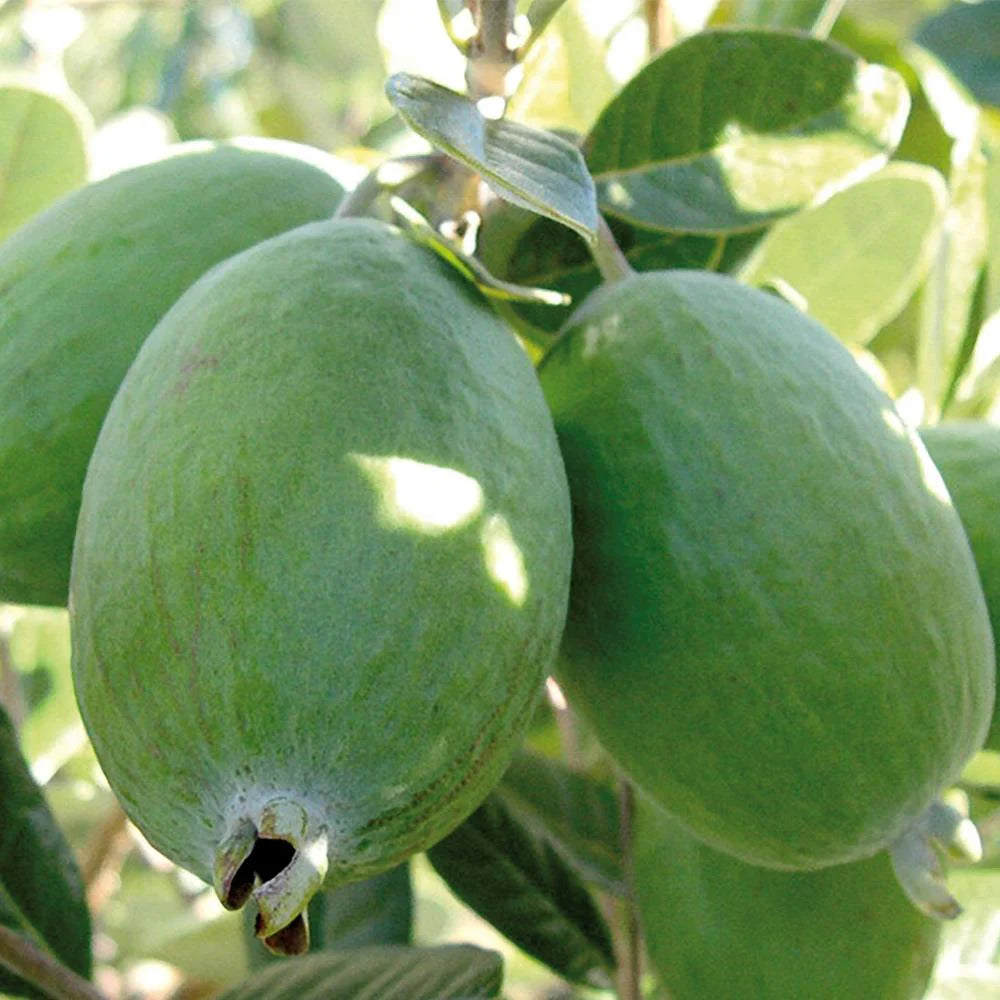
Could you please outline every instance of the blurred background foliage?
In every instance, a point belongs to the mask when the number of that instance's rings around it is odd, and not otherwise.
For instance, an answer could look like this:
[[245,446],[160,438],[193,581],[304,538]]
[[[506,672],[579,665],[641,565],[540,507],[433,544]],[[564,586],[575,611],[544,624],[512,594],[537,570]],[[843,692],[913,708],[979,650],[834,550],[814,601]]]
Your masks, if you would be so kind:
[[[103,154],[105,145],[147,146],[166,139],[217,138],[252,134],[290,139],[332,150],[391,150],[397,141],[410,142],[405,130],[395,125],[382,89],[386,74],[400,69],[427,74],[452,87],[462,87],[464,61],[445,34],[434,0],[263,0],[182,2],[178,0],[83,0],[73,5],[42,0],[8,0],[0,6],[0,72],[20,71],[58,90],[67,87],[81,99],[97,124],[97,151]],[[620,81],[633,71],[645,55],[636,4],[592,2],[569,2],[532,56],[526,75],[531,82],[516,101],[520,118],[583,130]],[[97,173],[113,168],[101,161]]]
[[[387,74],[404,69],[462,90],[464,63],[444,31],[435,0],[0,0],[0,86],[12,80],[67,97],[86,139],[87,167],[75,184],[157,157],[168,142],[253,135],[295,140],[335,152],[354,181],[382,158],[425,148],[394,116],[382,88]],[[982,161],[981,151],[1000,146],[996,60],[1000,39],[968,34],[960,22],[964,5],[938,0],[631,0],[567,0],[530,54],[509,114],[523,122],[585,133],[609,98],[656,51],[708,26],[719,24],[821,27],[865,57],[899,69],[910,87],[913,107],[898,158],[938,172],[939,180],[919,188],[921,174],[902,177],[927,204],[927,232],[948,228],[991,243],[976,262],[957,321],[963,328],[1000,311],[1000,176],[996,154]],[[77,714],[69,674],[69,633],[64,610],[0,607],[0,698],[18,727],[25,754],[80,862],[94,919],[98,983],[115,1000],[194,1000],[233,984],[264,959],[238,916],[221,910],[211,890],[158,856],[125,820],[99,770]],[[454,899],[423,857],[413,863],[412,913],[397,878],[390,897],[372,894],[351,904],[357,922],[393,920],[394,932],[424,943],[471,941],[501,950],[508,959],[505,994],[510,1000],[608,997],[605,991],[571,988],[508,943]],[[1000,996],[1000,949],[995,870],[989,869],[961,888],[971,916],[955,928],[943,955],[936,997]],[[902,388],[919,379],[917,356],[908,348],[919,330],[933,254],[915,253],[907,291],[865,336],[883,377]],[[955,399],[973,416],[991,412],[1000,384],[997,337]],[[793,266],[812,219],[805,213],[751,265],[761,272],[786,255]],[[552,714],[544,710],[530,738],[534,749],[549,755],[566,751]],[[595,758],[587,735],[575,732],[577,759]],[[934,52],[960,83],[940,82]],[[969,107],[976,107],[976,141],[968,144]],[[947,203],[945,220],[936,217],[938,193]],[[961,262],[942,262],[937,241],[937,266],[961,270]],[[983,258],[988,280],[976,285]]]

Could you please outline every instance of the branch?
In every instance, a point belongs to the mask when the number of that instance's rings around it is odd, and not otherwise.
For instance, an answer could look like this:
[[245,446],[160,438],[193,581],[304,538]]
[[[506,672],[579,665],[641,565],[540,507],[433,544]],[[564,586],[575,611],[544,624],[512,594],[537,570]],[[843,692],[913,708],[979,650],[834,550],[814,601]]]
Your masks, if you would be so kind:
[[80,861],[81,874],[85,885],[88,905],[92,912],[98,912],[114,889],[124,861],[131,849],[131,841],[129,837],[127,816],[121,806],[115,801],[86,846]]
[[627,894],[620,911],[619,966],[617,987],[620,1000],[641,1000],[641,987],[640,932],[634,896],[634,873],[632,867],[634,804],[634,790],[627,778],[621,777],[620,782],[620,837],[623,857]]
[[671,46],[675,41],[672,20],[664,0],[645,0],[644,11],[648,37],[648,52],[650,57],[654,57],[663,50]]
[[44,991],[54,1000],[108,1000],[105,996],[96,990],[92,985],[28,939],[0,924],[0,964]]
[[508,98],[511,90],[511,71],[517,64],[518,59],[516,49],[511,47],[514,31],[516,0],[466,0],[475,19],[477,31],[469,43],[466,79],[469,96],[474,100],[490,97]]
[[826,0],[811,29],[811,34],[816,38],[824,39],[828,37],[845,4],[845,0]]

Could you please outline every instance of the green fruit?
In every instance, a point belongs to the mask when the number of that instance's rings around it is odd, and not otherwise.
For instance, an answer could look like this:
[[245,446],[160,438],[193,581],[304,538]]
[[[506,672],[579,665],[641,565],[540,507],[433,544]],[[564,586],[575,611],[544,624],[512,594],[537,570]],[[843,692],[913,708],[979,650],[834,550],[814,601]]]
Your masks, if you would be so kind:
[[164,160],[125,171],[73,192],[30,221],[0,246],[0,516],[0,600],[17,603],[65,605],[74,531],[87,463],[107,408],[126,370],[153,326],[188,286],[214,264],[266,238],[332,214],[344,192],[328,171],[304,158],[310,151],[292,144],[257,142],[252,148],[191,142]]
[[639,800],[635,817],[634,865],[637,906],[651,964],[673,1000],[811,1000],[915,1000],[923,996],[931,976],[939,944],[941,924],[916,910],[899,891],[887,854],[814,872],[784,872],[747,865],[694,839],[656,807]]
[[557,677],[610,753],[641,787],[700,838],[751,863],[786,869],[814,869],[871,855],[911,830],[983,740],[994,700],[993,646],[984,601],[961,525],[938,475],[915,435],[905,429],[891,402],[825,330],[777,298],[708,272],[658,272],[629,277],[586,301],[539,369],[554,416],[572,493],[575,548],[569,614]]
[[[997,501],[1000,496],[1000,427],[984,422],[964,421],[921,428],[920,435],[945,482],[964,527],[974,556],[990,617],[995,640],[1000,636],[1000,521],[997,510]],[[985,743],[987,748],[1000,752],[1000,713],[995,712]]]
[[71,593],[74,677],[80,709],[101,763],[128,813],[159,851],[214,884],[223,902],[235,908],[253,894],[260,908],[259,933],[280,950],[301,947],[299,914],[315,889],[376,874],[443,837],[479,804],[503,771],[532,714],[564,622],[571,558],[568,490],[552,423],[530,360],[475,290],[438,257],[381,222],[343,220],[306,226],[236,256],[199,280],[159,323],[134,362],[106,418],[87,474],[74,554]]

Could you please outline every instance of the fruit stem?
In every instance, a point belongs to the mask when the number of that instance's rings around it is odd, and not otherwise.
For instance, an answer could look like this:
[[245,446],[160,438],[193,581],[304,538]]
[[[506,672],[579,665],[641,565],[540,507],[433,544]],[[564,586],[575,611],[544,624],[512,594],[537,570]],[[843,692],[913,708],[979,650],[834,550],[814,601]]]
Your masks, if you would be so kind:
[[87,981],[37,946],[34,942],[0,924],[0,964],[45,992],[54,1000],[106,1000],[105,996],[99,992]]
[[634,271],[618,245],[605,219],[599,213],[596,239],[589,247],[591,254],[604,282],[609,285],[625,279],[634,275]]

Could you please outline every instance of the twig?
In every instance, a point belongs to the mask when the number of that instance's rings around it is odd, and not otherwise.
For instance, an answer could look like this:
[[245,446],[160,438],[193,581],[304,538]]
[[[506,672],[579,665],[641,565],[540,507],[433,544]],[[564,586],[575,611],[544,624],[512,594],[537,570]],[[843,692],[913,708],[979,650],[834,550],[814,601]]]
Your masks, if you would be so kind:
[[563,760],[571,770],[583,770],[585,765],[584,757],[581,746],[579,723],[569,706],[564,693],[555,678],[550,676],[546,682],[546,695],[554,716],[559,737],[559,741]]
[[641,1000],[641,937],[634,897],[634,876],[632,862],[633,844],[634,791],[628,779],[621,777],[620,782],[620,840],[627,893],[620,910],[619,939],[620,947],[617,989],[619,1000]]
[[112,890],[125,858],[131,849],[131,843],[128,833],[128,820],[122,807],[115,801],[88,842],[80,860],[81,874],[86,887],[88,904],[93,912],[99,911]]
[[517,62],[517,50],[510,45],[513,38],[516,9],[516,0],[466,0],[475,20],[477,31],[469,43],[466,73],[466,83],[470,97],[476,101],[489,96],[505,99],[510,96],[510,74]]
[[37,946],[34,942],[0,924],[0,964],[44,991],[54,1000],[108,1000],[98,991],[87,981]]
[[811,29],[811,34],[817,38],[824,39],[828,37],[845,4],[845,0],[826,0]]
[[653,57],[674,43],[674,34],[670,15],[664,0],[645,0],[644,5],[645,19],[647,27],[648,47],[649,57]]
[[334,218],[344,218],[363,217],[373,214],[372,210],[377,201],[386,191],[395,190],[445,157],[437,153],[401,156],[385,161],[360,180],[350,192],[342,199],[334,213]]

